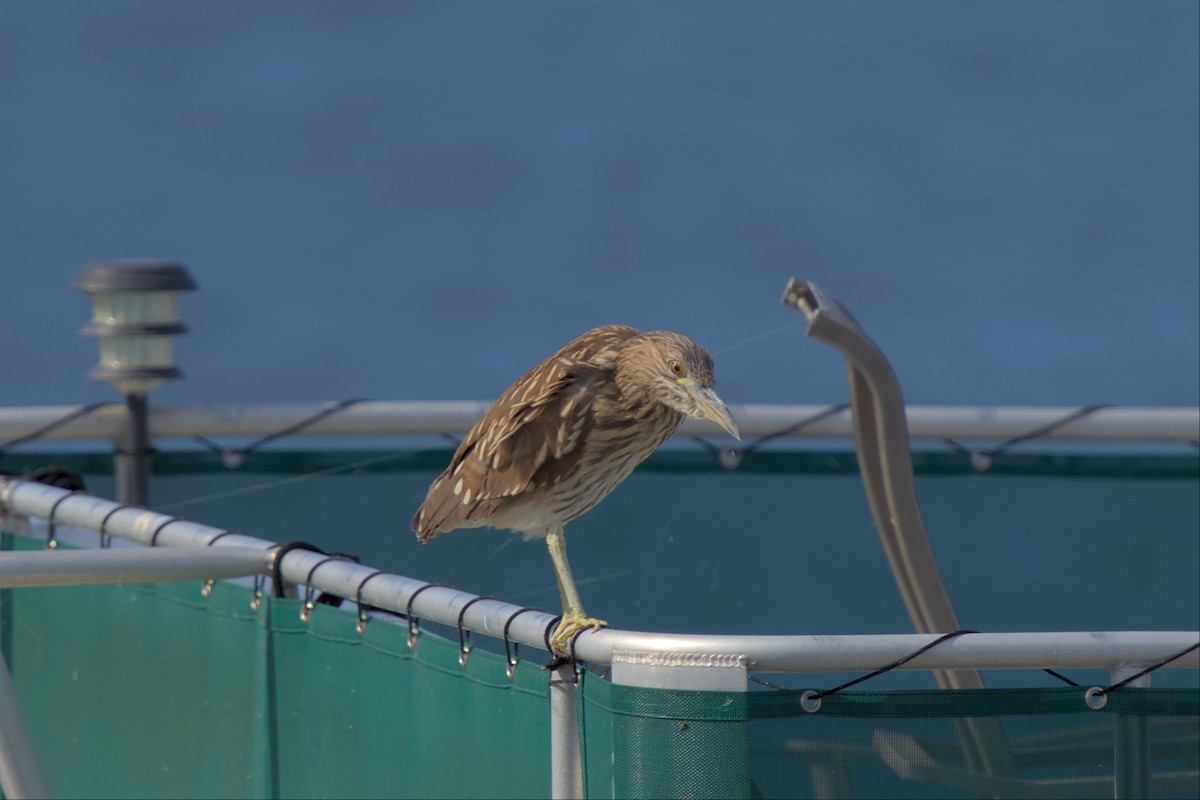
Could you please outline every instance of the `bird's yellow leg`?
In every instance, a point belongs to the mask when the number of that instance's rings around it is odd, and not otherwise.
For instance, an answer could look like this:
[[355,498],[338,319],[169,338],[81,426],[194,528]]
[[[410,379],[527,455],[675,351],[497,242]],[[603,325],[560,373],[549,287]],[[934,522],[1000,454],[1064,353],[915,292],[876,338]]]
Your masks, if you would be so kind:
[[590,628],[597,631],[608,622],[589,617],[585,613],[567,561],[565,546],[565,539],[562,524],[549,528],[546,539],[548,548],[553,564],[563,606],[563,618],[550,638],[550,644],[554,652],[569,656],[573,639],[579,631]]

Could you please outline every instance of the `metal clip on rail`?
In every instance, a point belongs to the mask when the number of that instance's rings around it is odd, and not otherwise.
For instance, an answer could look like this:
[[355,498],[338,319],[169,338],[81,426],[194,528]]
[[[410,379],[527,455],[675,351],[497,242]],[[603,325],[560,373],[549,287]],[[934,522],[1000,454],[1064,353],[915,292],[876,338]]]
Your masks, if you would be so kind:
[[[948,633],[962,628],[947,591],[928,540],[916,494],[904,400],[898,380],[886,357],[843,304],[813,283],[790,279],[781,303],[805,315],[809,322],[806,335],[839,351],[848,363],[851,405],[859,467],[871,513],[895,579],[915,629],[921,633]],[[1017,771],[1002,731],[989,720],[975,720],[960,733],[969,765],[990,775],[1011,776]],[[938,670],[933,672],[941,688],[983,688],[984,683],[978,670]]]

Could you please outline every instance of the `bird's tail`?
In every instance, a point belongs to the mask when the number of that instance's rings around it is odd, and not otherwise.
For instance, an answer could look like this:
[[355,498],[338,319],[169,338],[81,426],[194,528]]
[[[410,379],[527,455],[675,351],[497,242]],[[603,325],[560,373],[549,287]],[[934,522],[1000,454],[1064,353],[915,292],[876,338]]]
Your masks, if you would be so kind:
[[425,502],[417,511],[412,520],[411,526],[416,535],[419,542],[423,543],[427,543],[435,538],[445,532],[432,523],[427,510],[428,502]]

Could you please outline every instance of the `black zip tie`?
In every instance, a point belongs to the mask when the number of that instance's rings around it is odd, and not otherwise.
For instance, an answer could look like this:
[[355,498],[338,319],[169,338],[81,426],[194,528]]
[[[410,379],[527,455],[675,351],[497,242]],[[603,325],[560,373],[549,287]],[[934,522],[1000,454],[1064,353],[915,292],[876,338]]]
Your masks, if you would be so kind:
[[446,588],[445,584],[435,583],[429,583],[420,587],[411,594],[407,602],[405,615],[408,625],[408,635],[407,642],[410,649],[415,649],[419,637],[421,633],[419,625],[419,619],[412,614],[412,610],[413,604],[417,596],[427,589],[438,587]]
[[[567,655],[561,655],[555,652],[549,645],[549,636],[546,637],[547,648],[550,650],[552,657],[551,661],[545,666],[545,669],[552,671],[563,665],[568,663],[578,665],[579,661],[576,656],[575,649],[577,641],[583,633],[587,632],[591,628],[585,626],[579,629],[571,638]],[[561,617],[557,617],[555,621],[561,623]]]
[[[356,560],[344,554],[331,554],[316,563],[309,571],[305,581],[304,601],[301,607],[300,614],[301,621],[306,623],[310,620],[316,603],[314,599],[316,591],[312,584],[313,575],[320,566],[332,561],[348,561],[354,564]],[[331,604],[327,601],[323,604]]]
[[198,435],[191,437],[211,450],[221,454],[223,464],[228,468],[238,468],[244,461],[244,457],[276,439],[295,434],[333,414],[359,403],[366,402],[366,398],[356,398],[340,401],[292,425],[262,437],[240,448],[223,448],[208,438]]
[[56,535],[57,530],[54,518],[60,504],[71,497],[75,493],[69,493],[62,496],[51,505],[47,517],[47,529],[45,549],[56,549],[58,546]]
[[897,668],[939,645],[949,640],[965,634],[977,633],[978,631],[964,629],[942,635],[918,649],[914,652],[876,670],[835,687],[824,691],[807,690],[801,694],[801,706],[807,711],[814,712],[819,710],[823,698],[832,695],[852,686],[883,674]]
[[163,521],[156,527],[151,536],[149,546],[153,547],[157,546],[157,539],[162,530],[171,524],[176,522],[183,521],[183,519],[178,517],[172,517]]
[[543,638],[547,652],[548,651],[554,656],[554,652],[549,640],[551,633],[561,621],[563,617],[562,615],[558,615],[548,622],[543,632]]
[[108,549],[111,545],[111,535],[107,533],[106,528],[111,517],[116,513],[120,511],[136,507],[123,504],[120,504],[108,512],[102,519],[98,529],[99,541],[99,545],[100,549]]
[[102,407],[118,404],[111,402],[100,402],[82,406],[30,433],[23,435],[0,444],[0,453],[25,442],[33,441],[58,428],[76,419],[90,414]]
[[1019,444],[1040,438],[1070,423],[1091,415],[1103,409],[1112,408],[1113,404],[1096,404],[1081,408],[1057,420],[1046,424],[1027,433],[1013,437],[989,449],[971,450],[952,438],[942,437],[942,441],[960,453],[969,457],[974,468],[978,471],[985,471],[989,469],[994,458],[1010,450]]
[[365,633],[368,621],[368,607],[364,605],[362,597],[364,588],[368,582],[379,575],[392,574],[384,570],[377,570],[364,578],[359,584],[356,590],[356,630],[360,635]]
[[502,635],[505,649],[506,663],[506,675],[510,680],[514,678],[519,661],[519,643],[510,641],[509,630],[512,623],[519,615],[532,611],[547,613],[544,609],[532,607],[523,607],[509,616],[504,625]]
[[[582,680],[582,676],[587,672],[584,666],[573,655],[568,657],[562,656],[555,657],[544,669],[552,672],[556,670],[560,667],[568,664],[572,666],[572,679],[568,681],[552,679],[548,682],[550,686],[567,685],[573,686],[578,688],[581,684]],[[576,634],[575,638],[584,631],[582,630]],[[572,643],[572,651],[573,649],[574,638]]]
[[466,611],[475,603],[486,600],[500,600],[493,596],[478,596],[468,601],[460,610],[457,619],[457,627],[459,643],[459,653],[458,660],[461,667],[466,667],[471,652],[473,648],[470,637],[470,631],[464,628],[464,619]]
[[223,537],[233,534],[236,531],[226,530],[219,533],[212,537],[206,542],[206,546],[210,547],[212,546]]
[[278,545],[272,549],[275,553],[271,574],[273,594],[278,598],[284,598],[284,580],[282,576],[282,565],[283,557],[288,553],[295,550],[302,550],[315,553],[319,555],[326,555],[325,551],[311,544],[299,540]]
[[[206,598],[210,596],[216,580],[211,578],[204,581],[201,588],[201,596]],[[226,530],[210,538],[205,544],[206,547],[210,547],[222,538],[231,534],[233,531]]]

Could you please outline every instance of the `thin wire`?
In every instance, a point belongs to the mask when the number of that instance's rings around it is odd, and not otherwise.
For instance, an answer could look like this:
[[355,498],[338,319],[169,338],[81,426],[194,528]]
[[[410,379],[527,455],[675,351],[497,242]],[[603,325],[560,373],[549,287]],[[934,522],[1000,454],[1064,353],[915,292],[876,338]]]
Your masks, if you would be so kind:
[[712,355],[717,356],[776,335],[785,331],[803,324],[807,324],[807,320],[802,318],[795,320],[758,334],[753,335],[733,344],[721,348],[713,351]]
[[423,450],[410,450],[394,453],[390,453],[324,469],[244,487],[208,494],[158,506],[158,511],[189,506],[211,501],[263,491],[297,483],[320,477],[331,475],[390,460],[402,458]]

